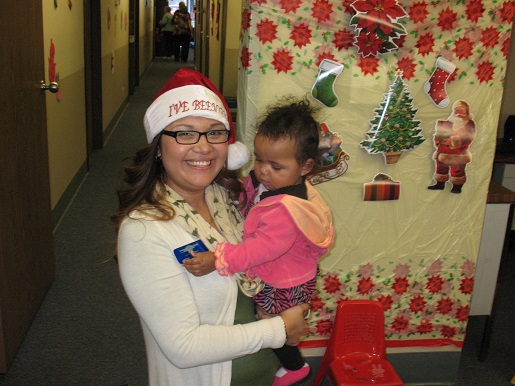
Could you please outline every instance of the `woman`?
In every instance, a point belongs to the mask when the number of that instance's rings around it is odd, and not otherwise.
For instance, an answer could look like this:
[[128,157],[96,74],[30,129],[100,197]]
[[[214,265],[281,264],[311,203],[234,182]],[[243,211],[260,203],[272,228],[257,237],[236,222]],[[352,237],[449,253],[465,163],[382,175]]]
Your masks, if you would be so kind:
[[119,191],[120,209],[115,217],[118,222],[118,257],[121,279],[128,296],[140,317],[146,344],[150,385],[271,385],[279,365],[271,349],[281,347],[285,342],[296,344],[308,327],[303,317],[306,307],[294,307],[276,317],[255,321],[252,299],[240,295],[234,277],[223,277],[214,272],[201,278],[189,274],[174,256],[174,250],[200,238],[211,251],[219,242],[241,242],[242,220],[227,192],[232,191],[234,198],[241,190],[241,183],[224,169],[229,152],[228,168],[237,169],[246,163],[247,158],[229,148],[235,147],[234,136],[228,106],[212,83],[198,72],[182,68],[163,87],[145,114],[144,123],[149,145],[137,153],[131,166],[126,169],[127,189]]
[[163,37],[165,43],[166,53],[166,58],[171,59],[173,54],[173,47],[174,35],[176,28],[173,22],[173,16],[171,13],[171,8],[168,6],[164,6],[164,13],[162,19],[158,22],[162,29]]
[[176,28],[176,33],[174,43],[174,50],[175,60],[178,61],[179,57],[182,62],[187,62],[189,53],[189,44],[192,36],[193,28],[192,30],[191,18],[189,13],[187,7],[184,2],[180,2],[178,10],[176,10],[173,16],[173,20]]

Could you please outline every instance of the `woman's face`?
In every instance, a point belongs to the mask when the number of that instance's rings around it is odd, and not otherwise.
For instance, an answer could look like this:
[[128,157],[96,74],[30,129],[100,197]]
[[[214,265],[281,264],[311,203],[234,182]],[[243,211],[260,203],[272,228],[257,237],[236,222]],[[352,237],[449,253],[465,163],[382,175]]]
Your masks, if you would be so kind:
[[[185,198],[190,194],[194,192],[202,191],[212,183],[225,164],[228,152],[228,143],[214,144],[208,143],[206,136],[201,136],[198,143],[191,145],[184,145],[177,143],[175,138],[165,135],[161,135],[160,154],[165,173],[165,182],[172,188]],[[192,130],[200,132],[207,132],[213,130],[226,130],[225,125],[214,119],[198,117],[187,117],[175,121],[165,128],[166,131],[185,131]]]

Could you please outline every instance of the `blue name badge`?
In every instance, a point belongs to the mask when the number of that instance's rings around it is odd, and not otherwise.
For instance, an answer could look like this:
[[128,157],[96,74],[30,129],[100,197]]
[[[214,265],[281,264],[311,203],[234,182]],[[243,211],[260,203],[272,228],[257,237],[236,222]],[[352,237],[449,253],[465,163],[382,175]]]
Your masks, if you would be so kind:
[[191,252],[203,252],[208,251],[208,250],[204,243],[200,240],[197,240],[193,242],[180,247],[175,249],[174,253],[179,263],[182,263],[186,259],[188,259],[192,257],[190,253]]

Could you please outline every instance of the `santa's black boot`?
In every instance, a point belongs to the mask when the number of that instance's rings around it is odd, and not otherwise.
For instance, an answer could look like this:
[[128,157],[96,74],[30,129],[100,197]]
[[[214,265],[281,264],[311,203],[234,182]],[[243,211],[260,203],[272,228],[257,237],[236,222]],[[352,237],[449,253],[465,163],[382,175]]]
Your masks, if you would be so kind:
[[443,190],[445,187],[445,182],[436,182],[436,184],[429,186],[428,187],[429,190]]
[[453,186],[451,190],[451,194],[452,193],[458,194],[461,193],[463,184],[453,184]]

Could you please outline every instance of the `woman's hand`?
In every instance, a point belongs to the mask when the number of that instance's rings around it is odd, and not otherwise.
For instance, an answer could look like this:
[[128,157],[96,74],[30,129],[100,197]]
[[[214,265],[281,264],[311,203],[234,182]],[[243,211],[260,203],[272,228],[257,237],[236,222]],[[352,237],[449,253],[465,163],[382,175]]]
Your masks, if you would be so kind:
[[307,321],[305,318],[309,310],[309,304],[306,303],[301,305],[290,308],[280,313],[280,315],[283,319],[286,328],[287,340],[286,344],[289,345],[296,346],[299,342],[300,338],[306,334],[308,326]]
[[183,261],[183,265],[187,271],[196,276],[203,276],[212,272],[216,270],[215,265],[215,257],[213,252],[191,252],[192,258]]

